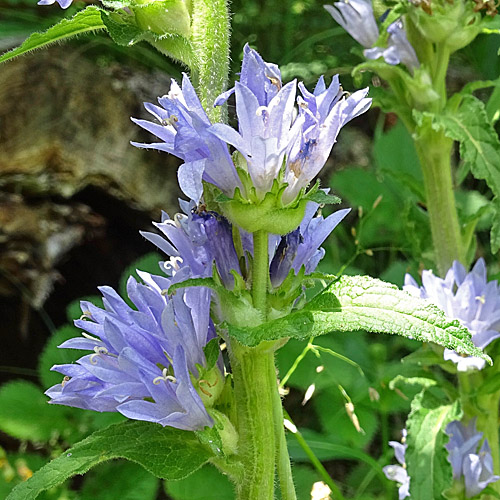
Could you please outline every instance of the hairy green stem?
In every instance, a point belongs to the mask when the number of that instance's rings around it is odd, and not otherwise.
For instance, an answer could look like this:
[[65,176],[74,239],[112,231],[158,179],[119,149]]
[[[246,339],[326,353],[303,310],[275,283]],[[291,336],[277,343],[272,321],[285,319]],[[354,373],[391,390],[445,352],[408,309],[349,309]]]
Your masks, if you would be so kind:
[[252,273],[252,295],[254,307],[260,311],[262,315],[262,320],[265,321],[267,317],[267,298],[269,275],[268,237],[268,233],[264,231],[258,231],[253,234],[253,241],[254,249]]
[[230,344],[230,352],[233,375],[235,400],[237,416],[237,429],[239,434],[238,457],[243,466],[243,476],[236,486],[237,500],[272,500],[274,496],[274,483],[276,448],[273,410],[275,393],[277,391],[276,374],[274,362],[274,351],[264,351],[258,348],[247,348],[233,340]]
[[227,0],[192,0],[192,22],[191,26],[192,34],[191,40],[193,45],[196,59],[196,69],[192,75],[202,104],[212,122],[222,122],[226,120],[226,114],[225,107],[213,107],[216,97],[226,89],[229,66],[230,21]]
[[280,395],[279,394],[277,386],[274,392],[273,409],[274,422],[277,450],[276,456],[277,462],[277,468],[282,500],[297,500],[293,479],[285,434],[284,421],[284,411]]
[[464,263],[465,253],[463,248],[454,195],[451,166],[451,150],[454,142],[445,136],[442,131],[435,131],[430,124],[426,124],[421,127],[417,128],[415,144],[422,168],[424,179],[427,206],[435,255],[435,261],[440,275],[444,275],[455,259]]

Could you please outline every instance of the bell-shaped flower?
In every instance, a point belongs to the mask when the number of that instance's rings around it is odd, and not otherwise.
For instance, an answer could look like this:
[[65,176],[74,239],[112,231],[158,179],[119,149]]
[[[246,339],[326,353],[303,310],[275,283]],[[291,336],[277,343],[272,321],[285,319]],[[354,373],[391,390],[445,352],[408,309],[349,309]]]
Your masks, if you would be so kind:
[[40,0],[36,3],[39,5],[51,5],[57,2],[62,9],[66,9],[71,5],[73,0]]
[[407,446],[405,443],[407,432],[404,428],[402,432],[403,437],[401,443],[396,441],[389,441],[389,445],[394,449],[396,459],[400,465],[390,465],[383,467],[383,471],[388,479],[399,483],[399,500],[402,500],[410,496],[409,490],[410,486],[410,478],[406,469],[405,458],[405,454]]
[[[418,297],[428,299],[443,310],[449,318],[458,319],[471,333],[473,343],[482,350],[491,342],[500,336],[500,289],[496,280],[488,282],[485,263],[481,257],[476,263],[471,272],[467,273],[463,265],[455,261],[444,279],[434,276],[432,271],[423,271],[422,276],[422,287],[420,287],[410,275],[406,274],[404,290]],[[444,357],[457,364],[457,371],[466,371],[473,368],[482,369],[486,363],[481,359],[476,357],[464,357],[451,350],[445,349]]]
[[79,359],[76,364],[55,365],[52,369],[64,375],[63,382],[51,388],[45,393],[51,397],[51,403],[99,411],[116,411],[131,419],[149,421],[186,430],[197,430],[214,425],[194,384],[198,377],[205,376],[204,369],[210,370],[215,384],[222,386],[222,375],[217,366],[208,368],[203,348],[216,334],[210,319],[210,291],[203,288],[189,288],[169,298],[162,294],[163,289],[168,288],[170,279],[141,272],[142,284],[131,277],[127,283],[127,293],[135,308],[130,307],[114,290],[108,287],[99,288],[103,296],[104,310],[86,302],[81,303],[83,316],[74,323],[85,332],[82,337],[67,340],[59,347],[88,350],[94,352]]
[[408,40],[404,29],[403,22],[399,19],[388,26],[387,31],[389,35],[387,43],[387,48],[375,47],[364,51],[365,57],[369,59],[377,59],[382,56],[387,64],[394,65],[403,64],[412,72],[420,66],[419,60],[413,47]]
[[[223,123],[211,124],[202,107],[187,76],[183,78],[182,90],[174,81],[168,95],[159,99],[160,106],[146,104],[146,108],[154,115],[158,123],[141,120],[133,120],[163,141],[152,144],[133,144],[140,147],[152,147],[178,156],[186,162],[180,167],[178,176],[181,189],[191,198],[198,202],[203,194],[202,179],[216,186],[232,201],[224,206],[224,215],[245,228],[244,220],[247,216],[248,203],[260,207],[253,217],[265,221],[257,229],[251,225],[245,229],[251,232],[262,229],[272,232],[266,225],[267,215],[289,206],[288,219],[292,217],[291,209],[296,210],[300,220],[306,201],[298,211],[299,199],[293,207],[289,205],[319,172],[325,163],[341,127],[350,120],[368,109],[372,100],[365,98],[367,90],[358,91],[349,97],[342,91],[336,76],[328,88],[321,77],[313,94],[300,84],[303,97],[296,98],[297,83],[293,81],[283,86],[278,66],[264,61],[258,53],[247,45],[244,50],[240,80],[229,90],[216,98],[215,105],[221,105],[234,93],[238,123],[237,130]],[[294,219],[281,234],[296,228],[299,222]],[[238,150],[231,157],[228,146]]]
[[409,42],[401,18],[390,24],[387,29],[388,35],[386,46],[382,47],[375,46],[379,37],[379,30],[374,15],[371,0],[343,0],[332,5],[324,5],[325,9],[331,14],[335,21],[345,29],[349,34],[353,38],[365,48],[363,54],[368,59],[376,59],[383,57],[386,63],[392,65],[404,64],[412,72],[420,66],[415,50]]
[[238,257],[233,242],[231,225],[225,218],[215,212],[198,209],[195,201],[187,202],[180,200],[180,205],[184,212],[176,214],[172,220],[166,213],[162,213],[162,221],[154,224],[166,238],[151,232],[141,232],[142,235],[171,258],[167,261],[160,264],[168,276],[172,278],[172,283],[178,283],[189,278],[212,277],[214,261],[222,282],[228,288],[232,288],[234,281],[232,271],[240,272]]
[[305,216],[299,227],[294,231],[281,237],[273,254],[270,264],[270,276],[273,287],[279,287],[292,269],[296,275],[303,266],[306,275],[313,273],[319,262],[323,258],[325,251],[321,246],[334,229],[350,211],[350,209],[339,210],[324,219],[321,215],[314,216],[318,208],[318,204],[310,202],[306,208]]
[[284,202],[294,199],[301,189],[307,187],[320,171],[326,162],[333,146],[342,127],[351,120],[367,111],[371,104],[371,99],[365,98],[369,89],[363,89],[347,97],[340,86],[337,74],[327,89],[323,76],[320,77],[313,92],[308,91],[302,82],[298,84],[303,97],[298,98],[299,107],[300,131],[296,139],[292,142],[288,151],[284,179],[288,186],[283,195]]
[[158,99],[160,106],[145,102],[145,108],[156,118],[157,122],[136,119],[132,118],[135,123],[158,137],[162,141],[150,144],[132,142],[133,145],[142,148],[149,148],[167,152],[181,158],[185,163],[179,168],[178,175],[180,187],[190,197],[199,202],[201,195],[201,183],[202,179],[216,186],[228,195],[232,195],[236,186],[242,186],[225,143],[210,133],[209,129],[212,125],[188,77],[184,74],[182,82],[182,88],[173,80],[168,94]]
[[370,0],[347,0],[336,2],[333,6],[329,5],[324,5],[324,7],[331,15],[337,23],[365,48],[371,48],[377,41],[379,37],[379,32],[373,11],[372,5]]
[[464,479],[466,498],[472,498],[479,494],[487,485],[500,479],[500,476],[493,474],[493,462],[489,445],[487,440],[485,439],[478,451],[478,446],[484,434],[476,430],[476,424],[475,419],[472,419],[467,426],[458,421],[454,421],[447,425],[445,432],[450,436],[449,442],[445,446],[449,453],[448,459],[451,464],[453,472],[453,478],[458,481]]

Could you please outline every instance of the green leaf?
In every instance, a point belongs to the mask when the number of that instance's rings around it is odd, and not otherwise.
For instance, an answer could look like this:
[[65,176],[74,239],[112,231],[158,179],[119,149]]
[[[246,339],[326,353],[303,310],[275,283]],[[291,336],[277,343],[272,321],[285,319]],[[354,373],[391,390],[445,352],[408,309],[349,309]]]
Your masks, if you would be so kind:
[[411,478],[411,496],[412,500],[444,499],[442,492],[451,486],[452,478],[451,466],[447,459],[448,453],[444,446],[449,439],[444,432],[446,425],[452,421],[460,419],[462,414],[458,401],[447,405],[442,405],[442,398],[438,397],[428,390],[423,390],[413,399],[411,411],[407,421],[407,428],[408,432],[407,441],[408,446],[405,456],[408,473]]
[[[165,483],[165,489],[168,495],[175,500],[234,500],[235,497],[232,485],[228,478],[221,473],[213,466],[207,465],[195,472],[187,478],[179,481],[169,481]],[[206,485],[210,485],[209,489]]]
[[500,248],[500,142],[497,134],[488,117],[484,103],[472,95],[465,95],[457,112],[433,116],[434,126],[443,129],[446,135],[460,143],[460,156],[469,167],[474,177],[485,180],[494,194],[493,203],[496,212],[491,233],[491,244],[492,252],[496,253]]
[[122,46],[131,46],[142,41],[146,41],[155,47],[156,49],[174,59],[180,61],[191,68],[196,68],[196,59],[193,47],[190,41],[186,38],[176,33],[166,33],[160,36],[155,34],[150,31],[144,30],[135,23],[134,17],[124,12],[106,12],[102,11],[102,20],[110,35],[114,42]]
[[282,318],[265,323],[257,327],[243,329],[228,324],[229,334],[245,345],[254,346],[265,340],[275,340],[288,337],[304,339],[333,332],[350,332],[360,330],[381,333],[394,334],[424,342],[434,342],[463,354],[481,357],[491,363],[491,359],[472,343],[470,333],[456,320],[447,319],[441,310],[426,300],[414,297],[392,285],[367,276],[342,276],[309,303],[302,309]]
[[206,364],[207,371],[213,368],[217,362],[221,351],[219,345],[219,336],[209,341],[203,349],[205,355],[207,366]]
[[53,43],[79,35],[98,30],[105,29],[105,25],[101,17],[101,9],[95,6],[90,6],[79,12],[75,16],[70,19],[64,19],[44,32],[38,33],[34,33],[30,36],[18,47],[0,56],[0,63],[9,60],[33,50],[41,48]]
[[310,201],[320,204],[337,204],[341,202],[340,198],[334,195],[326,193],[320,189],[306,196],[305,198]]
[[78,494],[78,500],[148,500],[154,500],[156,499],[160,481],[146,470],[134,463],[122,461],[106,462],[98,466],[90,473],[85,476],[85,480],[81,489]]
[[17,486],[8,497],[8,500],[30,500],[36,498],[39,493],[55,486],[77,474],[83,474],[98,464],[116,458],[123,458],[139,464],[157,477],[170,480],[182,479],[198,469],[214,455],[208,448],[201,444],[194,433],[166,427],[154,423],[127,421],[96,432],[65,452],[35,473],[29,480]]
[[46,442],[60,434],[64,435],[70,431],[71,425],[66,416],[73,410],[65,407],[49,405],[48,400],[41,388],[30,382],[19,380],[4,384],[0,390],[0,430],[18,439],[40,442]]

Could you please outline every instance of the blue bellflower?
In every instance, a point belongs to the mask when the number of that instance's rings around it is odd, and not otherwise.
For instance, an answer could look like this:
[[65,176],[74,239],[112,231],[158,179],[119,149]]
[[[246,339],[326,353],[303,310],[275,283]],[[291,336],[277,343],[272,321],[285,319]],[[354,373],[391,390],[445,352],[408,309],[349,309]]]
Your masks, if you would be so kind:
[[215,105],[222,105],[231,95],[235,95],[238,130],[221,123],[211,124],[197,97],[187,76],[183,78],[182,91],[174,81],[169,95],[159,99],[161,107],[146,103],[146,108],[155,116],[157,123],[140,120],[133,120],[163,141],[152,144],[133,144],[140,147],[148,147],[166,151],[183,159],[186,163],[178,170],[181,189],[192,199],[199,201],[202,192],[201,179],[213,184],[231,198],[236,188],[240,188],[244,195],[249,195],[239,178],[227,145],[234,147],[241,154],[237,164],[247,172],[260,200],[270,191],[274,181],[282,177],[287,184],[282,201],[289,202],[314,178],[324,165],[342,125],[370,108],[371,100],[366,98],[367,88],[348,96],[343,93],[336,77],[328,89],[321,78],[313,94],[300,85],[303,96],[298,99],[299,113],[296,108],[296,80],[283,85],[278,67],[264,61],[258,53],[247,45],[244,49],[244,56],[239,80],[233,88],[222,94],[215,100]]
[[[239,259],[234,246],[232,225],[223,217],[215,212],[198,209],[193,200],[189,203],[180,201],[185,213],[176,215],[173,219],[163,212],[162,222],[153,224],[163,233],[140,232],[141,234],[171,258],[160,265],[172,283],[178,283],[190,278],[207,277],[212,276],[214,262],[221,281],[230,289],[234,286],[234,272],[241,274]],[[326,252],[320,247],[334,229],[350,211],[350,209],[338,210],[326,218],[316,214],[319,207],[318,203],[310,202],[306,206],[305,215],[299,227],[295,231],[284,236],[270,235],[269,243],[270,276],[273,287],[279,287],[292,268],[296,275],[303,266],[306,275],[313,273]],[[253,244],[251,235],[240,229],[243,254],[253,256]]]
[[51,5],[57,2],[60,6],[63,9],[67,9],[71,4],[73,0],[39,0],[37,4],[40,5]]
[[375,45],[379,37],[379,32],[370,0],[343,0],[332,5],[324,5],[325,9],[330,13],[336,22],[340,25],[357,41],[365,48],[364,55],[367,59],[376,59],[383,57],[387,64],[393,65],[404,64],[412,72],[420,66],[416,53],[407,38],[401,18],[390,24],[387,29],[389,35],[386,47],[376,47]]
[[[486,266],[482,257],[476,263],[471,272],[467,273],[465,269],[459,262],[455,261],[444,279],[434,276],[432,271],[423,271],[422,276],[422,287],[419,287],[415,280],[409,275],[405,275],[405,285],[403,289],[415,296],[429,300],[442,309],[449,318],[456,319],[471,332],[473,342],[475,346],[483,349],[491,342],[500,336],[500,291],[497,281],[487,281]],[[483,369],[486,361],[472,356],[464,357],[449,349],[444,350],[444,359],[453,361],[457,366],[457,371],[466,371],[470,369]]]
[[161,292],[171,284],[168,278],[138,272],[145,284],[138,283],[132,276],[127,283],[127,292],[136,309],[132,309],[111,287],[102,287],[104,310],[88,302],[81,302],[83,316],[74,324],[85,331],[82,338],[69,339],[59,347],[94,351],[72,364],[56,365],[52,369],[65,375],[62,383],[52,387],[46,392],[52,403],[99,411],[116,411],[131,419],[147,421],[186,430],[197,430],[214,425],[191,379],[201,376],[200,370],[207,366],[203,348],[215,335],[215,330],[209,316],[210,308],[210,291],[204,288],[190,288],[167,299]]
[[445,446],[449,453],[448,459],[451,464],[453,472],[453,479],[458,480],[463,479],[465,485],[466,497],[471,498],[479,494],[487,485],[500,479],[500,476],[493,475],[493,462],[489,445],[487,440],[485,439],[478,451],[478,446],[484,433],[476,431],[475,419],[472,419],[467,426],[458,421],[454,421],[447,425],[445,432],[450,436],[450,440]]
[[336,227],[350,211],[350,209],[344,209],[336,211],[325,219],[321,216],[314,216],[320,205],[310,202],[306,208],[305,216],[299,227],[293,232],[281,237],[272,253],[270,263],[270,276],[273,287],[279,287],[292,269],[296,275],[303,266],[306,275],[313,273],[326,252],[321,245]]
[[389,445],[394,448],[395,457],[400,465],[390,465],[383,467],[383,471],[388,479],[399,483],[399,500],[402,500],[410,496],[409,490],[410,486],[410,478],[406,470],[405,457],[405,453],[408,445],[405,442],[407,434],[406,428],[402,430],[402,442],[393,441],[389,441]]
[[168,94],[158,99],[160,106],[145,102],[145,109],[156,118],[157,122],[153,122],[131,118],[137,124],[158,137],[162,142],[148,144],[132,142],[133,145],[142,148],[149,148],[167,152],[181,158],[185,163],[181,165],[178,171],[178,178],[180,187],[186,195],[198,202],[202,194],[202,179],[216,186],[231,197],[235,188],[242,186],[225,143],[208,131],[212,125],[188,77],[184,74],[181,88],[174,79]]

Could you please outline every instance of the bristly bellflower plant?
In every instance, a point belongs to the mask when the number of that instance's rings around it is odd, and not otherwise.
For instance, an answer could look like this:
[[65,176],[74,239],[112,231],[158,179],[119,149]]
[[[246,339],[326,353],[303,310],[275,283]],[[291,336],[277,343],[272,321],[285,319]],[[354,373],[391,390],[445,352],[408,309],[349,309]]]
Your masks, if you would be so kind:
[[[497,323],[477,309],[474,318],[457,315],[454,322],[418,292],[416,297],[368,276],[333,276],[316,270],[325,252],[320,246],[350,211],[342,208],[324,217],[323,207],[341,201],[315,180],[325,164],[343,126],[369,109],[371,101],[365,88],[349,94],[342,89],[337,75],[328,83],[320,76],[313,91],[297,81],[283,83],[278,65],[266,62],[257,51],[246,44],[239,78],[228,91],[229,16],[226,1],[157,0],[143,4],[125,0],[117,7],[106,1],[106,10],[91,5],[60,26],[84,25],[107,30],[116,41],[130,45],[142,39],[189,67],[180,85],[173,80],[168,94],[145,106],[153,120],[133,119],[135,123],[158,138],[153,143],[133,142],[134,146],[164,151],[183,160],[176,177],[187,200],[180,200],[180,212],[172,217],[163,212],[155,231],[141,234],[165,254],[157,275],[138,271],[139,281],[130,277],[124,299],[109,287],[101,287],[103,308],[83,301],[81,318],[75,322],[83,336],[66,341],[59,347],[89,352],[75,362],[52,367],[63,376],[62,382],[47,390],[52,403],[101,412],[118,412],[131,420],[97,431],[14,489],[8,500],[25,500],[107,459],[122,458],[134,461],[164,480],[182,479],[209,462],[231,479],[237,500],[273,500],[278,486],[282,500],[296,500],[275,363],[275,352],[291,338],[302,340],[336,331],[351,332],[362,330],[396,334],[442,345],[452,351],[491,361],[481,350],[496,334]],[[405,19],[393,19],[381,36],[369,2],[354,0],[327,9],[366,49],[365,56],[410,76],[423,70],[404,31]],[[486,285],[485,271],[475,267],[471,277],[456,265],[449,281],[479,297],[482,308],[496,307],[497,286]],[[487,443],[468,454],[470,469],[461,468],[469,492],[492,480]],[[410,478],[405,469],[405,444],[392,442],[399,465],[384,469],[387,476],[400,483],[400,499],[408,496]],[[225,120],[227,101],[234,98],[237,126],[229,126]],[[321,289],[312,299],[304,291],[314,285]],[[341,492],[331,480],[328,485],[342,498]],[[72,2],[56,0],[64,9]]]

